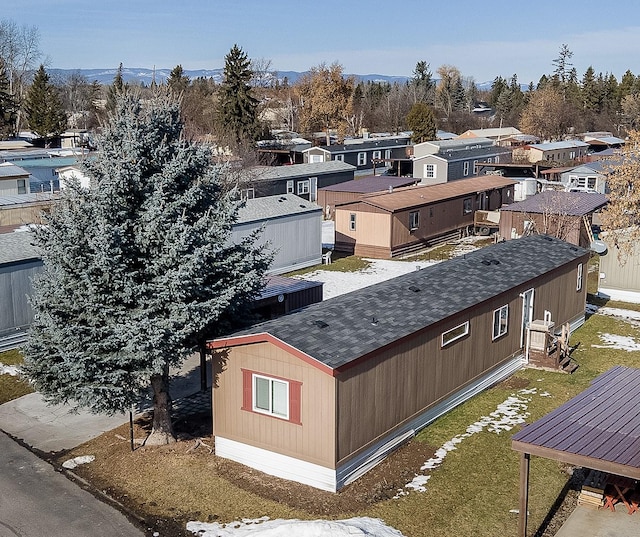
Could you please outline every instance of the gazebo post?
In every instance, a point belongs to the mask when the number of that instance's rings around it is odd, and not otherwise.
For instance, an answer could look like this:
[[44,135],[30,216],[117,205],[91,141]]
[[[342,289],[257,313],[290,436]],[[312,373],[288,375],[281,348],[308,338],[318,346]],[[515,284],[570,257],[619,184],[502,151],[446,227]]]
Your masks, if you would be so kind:
[[521,452],[520,457],[520,500],[519,507],[518,530],[518,537],[526,537],[528,513],[528,492],[529,478],[530,458],[530,454],[528,453]]

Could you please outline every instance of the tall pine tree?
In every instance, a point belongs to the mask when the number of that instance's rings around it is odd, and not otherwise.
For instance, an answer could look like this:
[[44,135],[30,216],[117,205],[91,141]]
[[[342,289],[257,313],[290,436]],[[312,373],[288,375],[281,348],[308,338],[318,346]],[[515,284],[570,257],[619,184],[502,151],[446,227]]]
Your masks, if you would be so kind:
[[67,117],[61,100],[56,87],[49,82],[49,78],[42,64],[36,72],[33,82],[27,93],[26,100],[26,110],[29,127],[36,134],[43,139],[46,147],[50,138],[58,136],[67,129]]
[[231,227],[236,219],[238,204],[232,192],[223,189],[223,168],[212,166],[209,149],[183,140],[179,106],[169,94],[157,94],[143,102],[129,91],[116,98],[116,110],[99,141],[99,151],[95,160],[85,164],[93,186],[84,190],[75,183],[66,189],[44,226],[36,230],[36,241],[42,250],[46,268],[36,281],[33,301],[35,317],[26,346],[24,371],[47,400],[58,403],[72,402],[91,411],[112,413],[127,410],[139,400],[141,391],[151,386],[154,406],[153,427],[148,444],[168,443],[174,440],[169,391],[169,366],[177,367],[209,337],[219,332],[222,320],[237,316],[241,306],[261,290],[263,275],[271,259],[255,245],[253,236],[237,244],[229,243]]
[[239,146],[257,139],[260,129],[258,118],[258,100],[254,97],[250,83],[252,76],[252,72],[250,68],[250,61],[245,53],[235,44],[226,56],[223,77],[219,92],[219,116],[222,138],[233,145]]
[[6,139],[14,134],[18,108],[15,99],[10,90],[10,83],[4,63],[0,57],[0,140]]

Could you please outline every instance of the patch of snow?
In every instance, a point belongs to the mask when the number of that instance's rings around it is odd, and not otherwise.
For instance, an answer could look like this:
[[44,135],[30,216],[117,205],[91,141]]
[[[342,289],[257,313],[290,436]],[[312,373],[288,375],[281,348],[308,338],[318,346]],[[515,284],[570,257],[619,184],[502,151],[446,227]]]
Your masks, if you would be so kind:
[[62,466],[67,469],[73,469],[82,464],[92,463],[95,459],[95,456],[91,455],[86,455],[84,456],[79,456],[68,460],[63,463]]
[[586,308],[586,312],[590,314],[599,314],[618,318],[627,322],[635,326],[640,326],[640,312],[633,310],[629,310],[620,308],[606,307],[601,307],[591,304],[587,304]]
[[[440,466],[449,452],[455,450],[457,445],[467,438],[484,430],[498,434],[502,432],[511,430],[515,425],[523,423],[529,415],[527,411],[532,396],[538,393],[536,388],[522,389],[510,396],[501,403],[497,405],[496,410],[467,427],[465,433],[460,434],[444,443],[434,454],[434,455],[421,466],[421,470],[433,470]],[[399,489],[394,499],[408,495],[411,491],[426,492],[426,484],[431,475],[426,474],[419,474],[411,481],[405,485],[404,489]]]
[[288,520],[278,519],[273,521],[265,517],[261,519],[235,522],[229,524],[207,523],[192,521],[187,523],[186,529],[196,534],[200,537],[241,537],[247,535],[263,537],[333,537],[350,536],[373,537],[404,537],[401,532],[385,524],[382,520],[368,517],[358,517],[342,520],[323,520],[303,521],[295,519]]
[[604,348],[625,350],[626,352],[640,351],[640,342],[637,342],[633,337],[616,335],[612,334],[604,333],[599,335],[600,339],[604,342],[604,345],[592,345],[593,348]]
[[369,267],[360,271],[350,272],[319,270],[299,276],[298,278],[314,281],[320,281],[324,283],[323,290],[324,300],[328,299],[396,277],[425,267],[435,262],[423,261],[412,262],[374,259],[365,259],[370,263]]
[[13,376],[17,376],[20,374],[20,370],[17,366],[11,365],[5,365],[1,363],[0,364],[0,375],[5,374],[7,374]]

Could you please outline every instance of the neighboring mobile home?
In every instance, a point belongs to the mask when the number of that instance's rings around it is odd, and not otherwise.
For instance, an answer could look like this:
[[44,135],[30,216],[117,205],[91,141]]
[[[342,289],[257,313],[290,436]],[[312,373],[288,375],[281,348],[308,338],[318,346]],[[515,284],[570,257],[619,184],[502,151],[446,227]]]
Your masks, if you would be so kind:
[[517,238],[527,234],[537,233],[553,235],[573,244],[589,248],[592,241],[591,231],[594,213],[606,205],[607,197],[603,194],[593,193],[546,190],[522,201],[503,207],[501,211],[499,234],[506,240]]
[[258,243],[276,253],[268,272],[277,274],[297,270],[322,263],[322,211],[319,206],[291,194],[285,194],[245,200],[245,205],[239,209],[237,222],[233,224],[230,241],[236,243],[256,232],[260,232]]
[[431,421],[491,385],[505,378],[522,366],[528,322],[544,316],[559,327],[568,322],[573,329],[584,323],[588,251],[550,237],[536,236],[500,243],[300,310],[208,343],[217,377],[213,394],[213,430],[216,454],[280,477],[334,492],[361,476]]
[[30,172],[10,162],[0,163],[0,195],[24,195],[30,193]]
[[[640,249],[634,240],[623,234],[618,234],[617,239],[621,247],[616,246],[610,234],[605,232],[600,235],[600,239],[607,245],[607,251],[599,256],[599,278],[598,293],[610,299],[636,303],[640,303]],[[626,251],[621,251],[620,247],[626,248]]]
[[368,176],[319,189],[317,202],[323,209],[325,218],[330,219],[334,218],[335,205],[355,201],[360,199],[365,195],[378,192],[391,191],[398,188],[414,185],[416,179],[404,177],[397,177],[386,175]]
[[43,264],[38,251],[31,243],[32,235],[29,231],[0,234],[0,351],[18,346],[25,340],[27,329],[33,321],[33,311],[29,303],[28,298],[32,291],[31,277],[43,270]]
[[316,202],[318,189],[327,186],[349,181],[354,179],[355,167],[342,162],[319,162],[321,163],[299,164],[272,167],[260,166],[251,169],[244,173],[242,183],[239,187],[242,199],[247,199],[284,194],[293,194],[312,202]]
[[462,231],[473,225],[475,210],[494,210],[513,200],[515,180],[493,175],[452,182],[440,185],[408,187],[391,192],[363,196],[359,201],[337,205],[335,211],[335,250],[368,257],[389,258],[423,249],[448,237],[459,237]]

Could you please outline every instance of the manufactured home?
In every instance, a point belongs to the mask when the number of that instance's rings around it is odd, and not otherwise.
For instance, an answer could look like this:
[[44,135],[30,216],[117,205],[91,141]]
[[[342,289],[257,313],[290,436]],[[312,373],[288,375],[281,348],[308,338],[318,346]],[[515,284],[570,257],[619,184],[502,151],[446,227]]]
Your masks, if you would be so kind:
[[555,238],[539,235],[497,244],[321,303],[207,343],[217,376],[213,393],[213,427],[216,455],[237,461],[266,473],[334,492],[365,473],[425,426],[455,406],[518,370],[523,365],[528,322],[542,317],[560,327],[568,322],[573,330],[584,323],[588,251]]
[[515,180],[495,175],[456,181],[439,185],[409,187],[389,192],[364,196],[358,201],[335,205],[335,250],[357,255],[380,258],[390,258],[421,250],[449,238],[459,238],[464,231],[474,225],[474,211],[479,210],[496,210],[513,200]]

